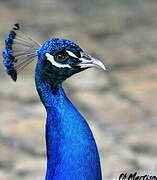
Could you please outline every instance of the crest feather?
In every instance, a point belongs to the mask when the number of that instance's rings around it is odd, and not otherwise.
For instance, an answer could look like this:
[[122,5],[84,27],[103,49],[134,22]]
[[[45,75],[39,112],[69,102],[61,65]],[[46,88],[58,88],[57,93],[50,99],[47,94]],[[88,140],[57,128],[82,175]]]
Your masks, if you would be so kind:
[[17,77],[17,74],[21,71],[36,58],[38,49],[39,49],[41,45],[26,34],[21,31],[20,30],[20,25],[16,23],[8,35],[5,41],[5,49],[3,52],[3,62],[6,68],[7,73],[9,74],[14,81],[16,81]]

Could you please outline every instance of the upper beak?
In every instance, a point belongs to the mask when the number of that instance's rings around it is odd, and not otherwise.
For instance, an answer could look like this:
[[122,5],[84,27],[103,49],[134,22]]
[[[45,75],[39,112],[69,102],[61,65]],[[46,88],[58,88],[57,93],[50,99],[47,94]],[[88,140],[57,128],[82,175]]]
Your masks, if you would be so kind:
[[92,67],[103,68],[101,69],[106,70],[106,68],[103,63],[99,60],[94,58],[88,54],[87,54],[83,52],[81,54],[81,58],[79,58],[80,62],[78,65],[82,67],[80,68],[85,68]]

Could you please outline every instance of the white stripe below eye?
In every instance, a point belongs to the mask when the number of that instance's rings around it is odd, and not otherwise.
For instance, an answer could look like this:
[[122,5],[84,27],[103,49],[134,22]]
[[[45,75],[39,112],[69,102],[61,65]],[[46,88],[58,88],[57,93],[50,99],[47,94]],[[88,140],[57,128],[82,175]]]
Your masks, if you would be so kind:
[[74,53],[68,50],[65,51],[72,57],[77,58],[78,58]]
[[67,68],[65,67],[70,68],[72,68],[67,64],[63,64],[59,63],[54,60],[54,56],[53,56],[48,53],[44,54],[46,55],[48,61],[49,60],[52,64],[53,65],[59,68]]

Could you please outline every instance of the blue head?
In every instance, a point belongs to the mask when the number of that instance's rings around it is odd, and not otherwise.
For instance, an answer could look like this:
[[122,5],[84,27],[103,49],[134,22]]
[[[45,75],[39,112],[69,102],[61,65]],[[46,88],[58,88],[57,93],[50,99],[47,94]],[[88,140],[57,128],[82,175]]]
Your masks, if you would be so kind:
[[88,68],[96,66],[105,69],[104,65],[98,60],[94,59],[94,58],[87,54],[76,44],[75,43],[68,40],[55,38],[57,39],[51,39],[44,43],[41,47],[38,52],[38,61],[37,65],[36,72],[40,73],[41,76],[43,80],[45,80],[52,81],[55,85],[60,83],[72,75],[82,71]]
[[42,45],[41,45],[28,36],[23,33],[19,30],[20,28],[19,24],[15,24],[12,30],[6,39],[5,44],[5,49],[3,53],[3,58],[4,58],[3,62],[6,68],[7,72],[12,78],[15,82],[16,81],[18,73],[33,60],[38,56],[38,59],[36,69],[36,78],[44,81],[48,81],[54,85],[60,84],[63,81],[72,75],[91,67],[100,67],[105,69],[105,66],[98,60],[92,57],[86,53],[76,44],[68,40],[62,39],[57,38],[49,40]]

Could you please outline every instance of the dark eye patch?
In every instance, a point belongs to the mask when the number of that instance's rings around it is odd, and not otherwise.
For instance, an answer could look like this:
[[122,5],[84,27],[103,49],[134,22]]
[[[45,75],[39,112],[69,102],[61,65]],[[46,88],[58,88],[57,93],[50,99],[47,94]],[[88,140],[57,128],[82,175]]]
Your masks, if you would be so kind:
[[[83,52],[83,50],[77,50],[76,52],[76,49],[68,48],[65,50],[68,51],[74,54],[74,55],[78,58],[76,59],[81,58],[81,52]],[[73,56],[72,56],[72,57],[76,58]]]
[[66,51],[62,51],[57,53],[54,55],[54,60],[61,63],[62,62],[66,61],[69,57],[68,53]]

